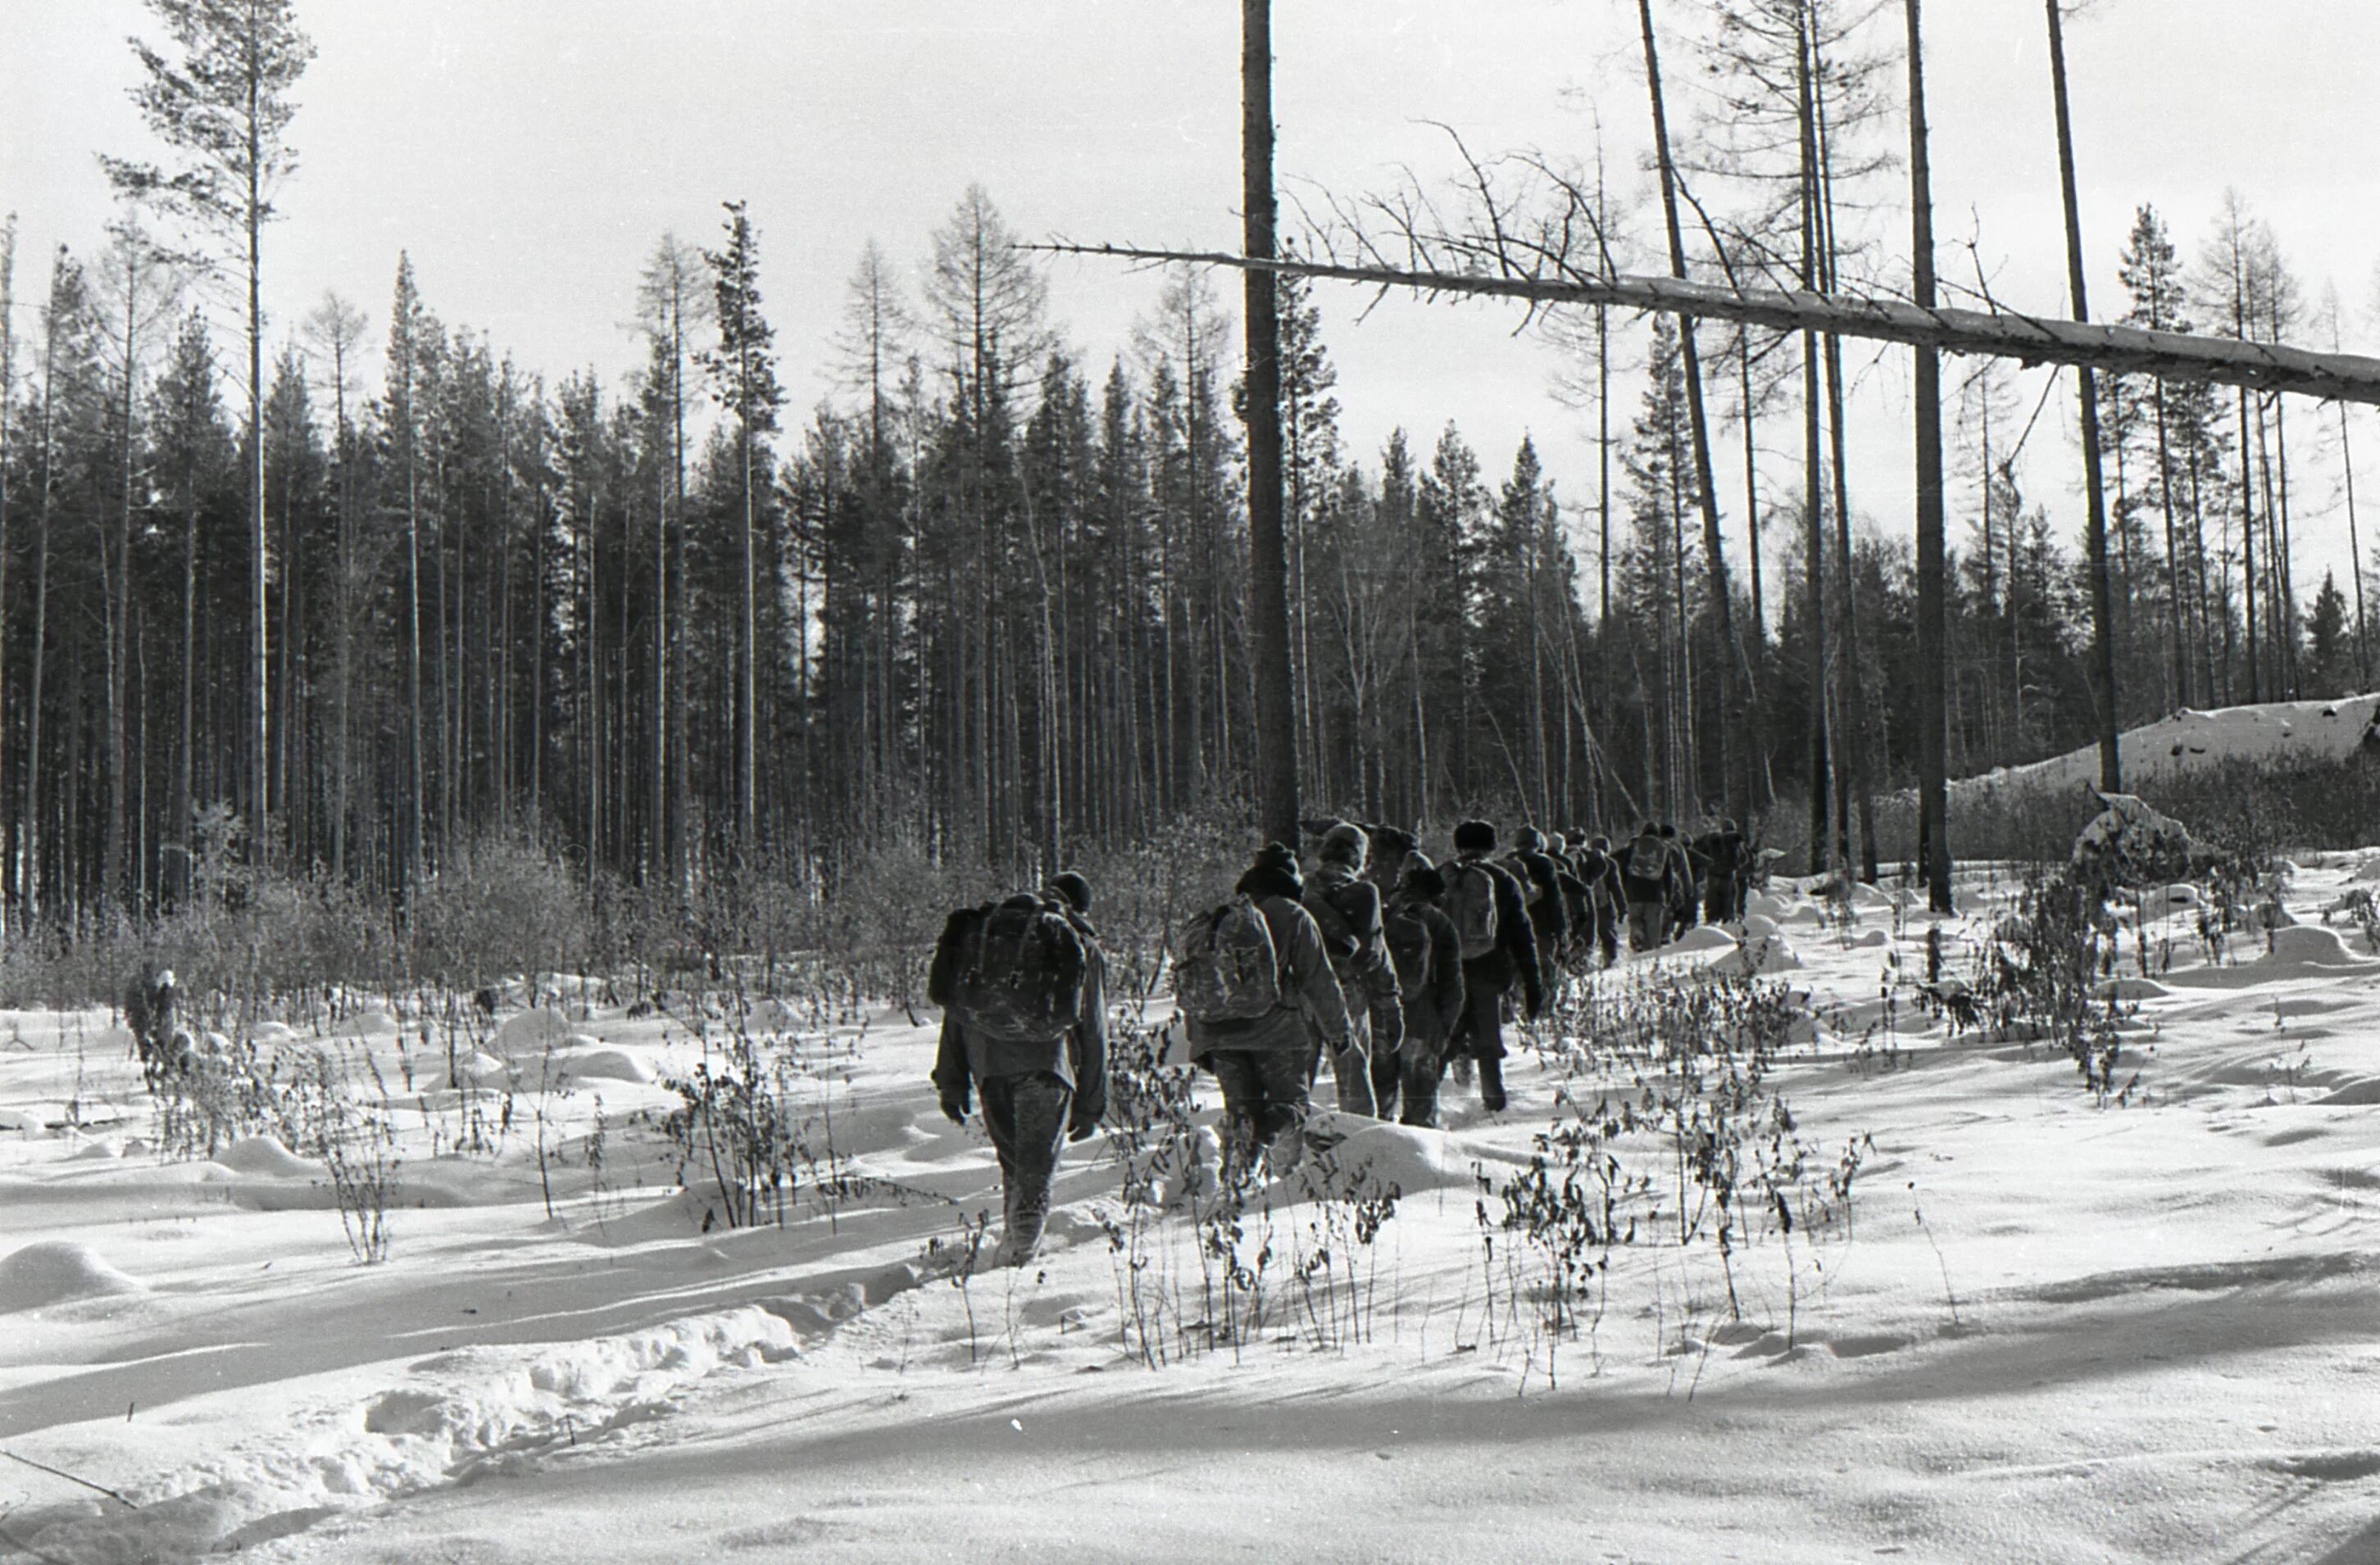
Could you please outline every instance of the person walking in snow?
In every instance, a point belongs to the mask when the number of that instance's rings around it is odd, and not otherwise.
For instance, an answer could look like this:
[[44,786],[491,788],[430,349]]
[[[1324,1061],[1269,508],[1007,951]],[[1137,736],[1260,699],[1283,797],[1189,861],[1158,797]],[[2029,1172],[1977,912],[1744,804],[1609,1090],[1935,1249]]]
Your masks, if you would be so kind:
[[1225,1098],[1225,1170],[1233,1176],[1253,1168],[1255,1158],[1270,1153],[1282,1166],[1293,1164],[1302,1152],[1301,1132],[1321,1049],[1342,1055],[1353,1041],[1347,1006],[1314,918],[1302,904],[1304,882],[1293,853],[1276,842],[1266,845],[1235,884],[1232,901],[1193,918],[1175,957],[1175,989],[1186,1024],[1191,1058],[1215,1076]]
[[1047,890],[953,915],[935,959],[936,971],[946,976],[940,1044],[931,1079],[943,1114],[961,1124],[977,1099],[1002,1175],[1004,1222],[995,1263],[1021,1267],[1038,1252],[1064,1141],[1087,1139],[1104,1115],[1106,1099],[1105,960],[1089,917],[1092,892],[1084,877],[1069,871],[1053,879]]
[[1382,894],[1378,885],[1364,877],[1370,844],[1364,830],[1347,821],[1333,822],[1322,837],[1315,868],[1305,877],[1302,903],[1318,925],[1332,971],[1347,1001],[1352,1038],[1350,1050],[1332,1058],[1342,1110],[1370,1115],[1376,1111],[1377,1083],[1384,1071],[1393,1084],[1396,1055],[1403,1026],[1397,975],[1384,948],[1381,928]]
[[1462,952],[1466,1004],[1447,1048],[1448,1057],[1468,1059],[1476,1063],[1482,1105],[1490,1113],[1502,1111],[1508,1102],[1500,1067],[1506,1052],[1502,1033],[1505,1001],[1516,983],[1522,988],[1525,1015],[1533,1020],[1544,1012],[1546,994],[1537,944],[1523,888],[1508,870],[1489,859],[1498,841],[1493,824],[1471,819],[1457,826],[1453,834],[1454,858],[1446,868],[1445,911],[1456,930]]
[[1376,1059],[1374,1078],[1378,1111],[1384,1119],[1402,1099],[1400,1121],[1408,1126],[1436,1127],[1438,1122],[1437,1103],[1447,1044],[1467,1008],[1461,945],[1456,930],[1439,904],[1446,892],[1446,879],[1427,856],[1415,851],[1407,855],[1404,873],[1384,913],[1384,934],[1398,977],[1403,1013],[1403,1034],[1394,1074],[1384,1080]]
[[1657,823],[1647,820],[1617,856],[1627,915],[1630,951],[1639,953],[1656,949],[1669,940],[1670,906],[1678,865]]

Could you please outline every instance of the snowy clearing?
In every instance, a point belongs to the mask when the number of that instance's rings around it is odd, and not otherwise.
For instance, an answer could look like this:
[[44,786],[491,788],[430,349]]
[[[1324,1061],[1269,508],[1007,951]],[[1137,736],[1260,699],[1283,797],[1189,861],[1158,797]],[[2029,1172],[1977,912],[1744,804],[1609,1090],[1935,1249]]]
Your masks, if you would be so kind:
[[[2086,1093],[2067,1054],[1923,1003],[1930,921],[1890,894],[1840,912],[1787,885],[1762,899],[1742,943],[1715,931],[1583,984],[1512,1062],[1513,1109],[1490,1122],[1451,1084],[1445,1133],[1323,1118],[1330,1146],[1240,1219],[1238,1259],[1269,1268],[1258,1328],[1228,1334],[1191,1218],[1125,1211],[1123,1137],[1070,1147],[1044,1255],[1019,1272],[959,1266],[975,1216],[1000,1204],[988,1143],[934,1111],[931,1026],[777,1002],[762,1016],[802,1157],[780,1221],[731,1230],[715,1174],[680,1163],[659,1122],[733,1024],[678,1003],[632,1018],[593,984],[536,1011],[450,1024],[403,998],[252,1032],[260,1058],[323,1059],[343,1091],[288,1101],[349,1125],[331,1164],[262,1135],[167,1159],[127,1039],[102,1012],[0,1013],[0,1559],[179,1559],[231,1549],[272,1560],[1145,1558],[1780,1559],[2360,1559],[2380,1557],[2380,1317],[2372,1241],[2380,1182],[2380,953],[2344,909],[2367,856],[2330,854],[2300,867],[2284,900],[2301,923],[2207,947],[2191,898],[2153,894],[2125,915],[2116,1097]],[[1620,1134],[1621,1212],[1635,1230],[1556,1316],[1544,1249],[1482,1220],[1567,1104],[1660,1092],[1671,1063],[1614,1042],[1613,1020],[1728,974],[1790,1019],[1767,1078],[1814,1160],[1791,1226],[1747,1209],[1731,1249],[1679,1244],[1659,1138]],[[1956,975],[2015,888],[1979,872],[1940,947]],[[372,1266],[342,1196],[380,1179],[387,1258]],[[1857,1148],[1849,1206],[1821,1197],[1819,1172]]]

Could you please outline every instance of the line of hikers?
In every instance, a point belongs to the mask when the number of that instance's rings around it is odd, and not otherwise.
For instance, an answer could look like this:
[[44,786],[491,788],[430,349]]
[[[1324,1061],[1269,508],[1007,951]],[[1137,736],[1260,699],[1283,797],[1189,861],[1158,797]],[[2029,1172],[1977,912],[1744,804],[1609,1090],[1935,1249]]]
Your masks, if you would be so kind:
[[[1236,881],[1231,900],[1191,919],[1173,954],[1173,988],[1192,1061],[1214,1075],[1223,1095],[1225,1169],[1295,1162],[1313,1085],[1329,1058],[1341,1111],[1435,1127],[1444,1078],[1475,1074],[1483,1110],[1505,1109],[1503,1026],[1515,1000],[1523,1016],[1540,1017],[1560,971],[1615,961],[1623,921],[1632,951],[1654,950],[1702,916],[1715,923],[1742,917],[1750,866],[1744,836],[1728,820],[1691,843],[1652,821],[1616,850],[1606,838],[1521,829],[1501,858],[1493,824],[1469,819],[1453,829],[1451,855],[1435,864],[1403,829],[1332,820],[1308,826],[1319,841],[1307,868],[1285,844],[1268,843]],[[1090,918],[1092,890],[1072,871],[1034,891],[951,914],[929,966],[927,998],[943,1009],[933,1081],[943,1113],[959,1123],[977,1103],[1002,1170],[1006,1214],[997,1261],[1022,1266],[1038,1248],[1062,1144],[1093,1134],[1106,1104],[1105,958]]]

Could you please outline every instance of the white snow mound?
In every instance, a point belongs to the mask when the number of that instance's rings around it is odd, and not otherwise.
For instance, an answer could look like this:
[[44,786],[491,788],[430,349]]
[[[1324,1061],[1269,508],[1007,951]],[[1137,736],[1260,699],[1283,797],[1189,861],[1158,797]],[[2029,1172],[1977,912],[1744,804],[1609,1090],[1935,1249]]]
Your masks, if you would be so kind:
[[492,1043],[494,1053],[514,1058],[542,1053],[548,1049],[565,1048],[574,1030],[562,1013],[551,1007],[516,1013],[498,1026]]
[[1699,925],[1683,932],[1663,951],[1665,954],[1733,951],[1739,944],[1736,939],[1721,928],[1707,925]]
[[261,1134],[244,1138],[212,1159],[219,1165],[237,1173],[280,1178],[308,1178],[322,1173],[322,1165],[295,1155],[275,1137]]
[[2271,951],[2260,960],[2262,964],[2276,966],[2310,967],[2359,967],[2369,965],[2350,953],[2338,931],[2318,926],[2301,925],[2280,928],[2271,931]]
[[27,1244],[0,1258],[0,1313],[143,1291],[144,1284],[111,1265],[88,1245],[73,1242],[47,1241]]
[[1713,961],[1706,970],[1717,976],[1766,976],[1801,969],[1804,964],[1801,957],[1781,936],[1746,941],[1739,950],[1725,954]]
[[656,1074],[647,1060],[619,1047],[577,1048],[566,1054],[557,1054],[553,1061],[554,1074],[566,1079],[613,1080],[648,1084],[656,1080]]

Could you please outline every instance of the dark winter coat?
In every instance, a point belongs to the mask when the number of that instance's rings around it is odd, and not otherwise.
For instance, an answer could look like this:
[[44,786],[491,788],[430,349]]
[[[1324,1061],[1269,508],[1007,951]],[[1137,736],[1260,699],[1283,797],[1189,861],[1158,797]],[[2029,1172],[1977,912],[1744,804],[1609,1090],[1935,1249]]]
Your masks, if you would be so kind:
[[1086,917],[1069,908],[1058,907],[1074,928],[1083,948],[1085,962],[1081,1021],[1060,1038],[1040,1043],[997,1038],[965,1025],[954,1006],[944,1010],[932,1083],[941,1097],[965,1101],[970,1085],[995,1077],[1016,1077],[1046,1073],[1074,1088],[1072,1120],[1075,1129],[1094,1124],[1105,1115],[1107,1090],[1107,1051],[1104,953],[1096,929]]
[[1533,1017],[1542,1013],[1545,1000],[1543,974],[1534,926],[1521,884],[1507,868],[1475,853],[1458,854],[1456,862],[1475,864],[1488,873],[1495,889],[1497,918],[1497,947],[1484,956],[1463,962],[1464,983],[1475,1001],[1483,990],[1500,997],[1509,992],[1517,979],[1523,989],[1526,1013]]
[[1567,937],[1570,923],[1560,885],[1560,872],[1552,859],[1542,852],[1517,848],[1511,856],[1519,875],[1525,875],[1526,883],[1522,887],[1527,898],[1533,930],[1541,952],[1557,950]]
[[1464,1010],[1466,995],[1459,935],[1451,920],[1435,904],[1419,897],[1401,895],[1390,904],[1391,914],[1415,917],[1427,933],[1427,944],[1416,953],[1398,952],[1395,968],[1400,986],[1406,1039],[1436,1049],[1445,1042]]
[[1300,901],[1302,887],[1297,879],[1259,867],[1244,874],[1234,892],[1250,897],[1267,921],[1279,966],[1282,999],[1273,1012],[1245,1023],[1187,1021],[1192,1058],[1196,1059],[1221,1050],[1309,1052],[1318,1043],[1337,1055],[1349,1046],[1351,1031],[1344,994],[1331,969],[1318,928]]
[[[1679,868],[1679,856],[1673,850],[1674,846],[1652,832],[1640,834],[1616,848],[1614,859],[1624,901],[1630,904],[1662,903],[1671,899],[1670,883]],[[1637,844],[1650,843],[1659,856],[1661,872],[1650,877],[1638,876],[1631,867]]]
[[1350,1001],[1358,993],[1374,1000],[1394,1001],[1399,997],[1398,977],[1385,949],[1382,929],[1382,895],[1378,885],[1358,878],[1354,869],[1342,864],[1323,864],[1305,877],[1302,903],[1315,919],[1334,975]]

